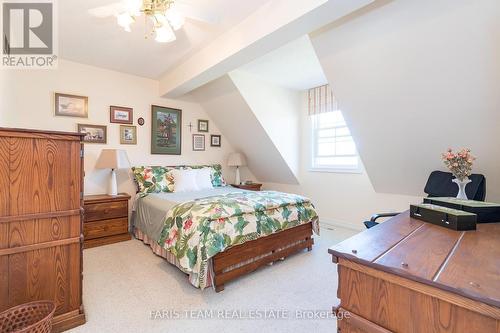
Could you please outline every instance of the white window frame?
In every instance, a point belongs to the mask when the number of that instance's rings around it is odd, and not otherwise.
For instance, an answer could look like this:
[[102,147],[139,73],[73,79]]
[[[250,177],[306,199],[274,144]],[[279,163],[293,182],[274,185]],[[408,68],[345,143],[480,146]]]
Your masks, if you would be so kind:
[[[317,121],[318,123],[318,116],[321,114],[311,116],[310,127],[311,131],[311,147],[310,166],[309,171],[314,172],[320,172],[343,173],[355,173],[357,174],[362,173],[362,168],[361,163],[358,152],[354,154],[348,155],[336,155],[320,156],[323,157],[356,157],[357,161],[357,166],[342,166],[338,165],[324,166],[319,166],[315,165],[315,161],[318,156],[317,151],[319,131]],[[325,128],[321,128],[321,130],[329,129],[338,130],[336,129],[346,128],[348,129],[347,125],[339,125]],[[352,135],[344,135],[340,136],[332,136],[332,138],[348,137],[352,137]]]

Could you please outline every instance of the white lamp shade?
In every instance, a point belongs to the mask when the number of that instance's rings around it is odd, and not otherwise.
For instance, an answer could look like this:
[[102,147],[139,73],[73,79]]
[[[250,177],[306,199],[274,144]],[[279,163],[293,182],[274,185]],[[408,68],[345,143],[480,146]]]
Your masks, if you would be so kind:
[[231,153],[228,158],[228,163],[227,161],[228,166],[237,166],[237,167],[246,165],[246,159],[244,154],[240,153]]
[[125,150],[111,149],[103,149],[96,163],[95,169],[124,169],[130,167],[130,163],[127,154]]

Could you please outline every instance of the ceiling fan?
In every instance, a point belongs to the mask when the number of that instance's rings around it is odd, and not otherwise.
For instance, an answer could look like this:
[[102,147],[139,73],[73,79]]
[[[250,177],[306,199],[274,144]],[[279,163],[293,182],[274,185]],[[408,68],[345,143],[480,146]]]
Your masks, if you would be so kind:
[[139,16],[144,15],[147,29],[151,27],[145,36],[147,39],[149,35],[155,35],[155,40],[160,43],[173,42],[176,38],[174,31],[179,30],[183,25],[186,17],[187,18],[212,24],[217,24],[219,21],[217,14],[209,8],[191,5],[185,1],[179,0],[124,0],[110,4],[90,9],[88,11],[91,15],[99,18],[116,17],[118,25],[122,27],[126,32],[131,32],[131,26]]

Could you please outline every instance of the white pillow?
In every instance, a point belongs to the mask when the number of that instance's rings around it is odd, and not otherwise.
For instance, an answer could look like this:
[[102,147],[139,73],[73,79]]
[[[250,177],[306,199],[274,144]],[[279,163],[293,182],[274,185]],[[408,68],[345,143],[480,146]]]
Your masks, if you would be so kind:
[[196,177],[196,184],[199,190],[212,189],[213,187],[211,176],[212,174],[212,168],[206,168],[196,169],[197,172]]
[[198,187],[196,182],[196,178],[198,170],[191,169],[187,170],[182,170],[176,169],[171,171],[174,179],[174,192],[184,192],[197,191]]

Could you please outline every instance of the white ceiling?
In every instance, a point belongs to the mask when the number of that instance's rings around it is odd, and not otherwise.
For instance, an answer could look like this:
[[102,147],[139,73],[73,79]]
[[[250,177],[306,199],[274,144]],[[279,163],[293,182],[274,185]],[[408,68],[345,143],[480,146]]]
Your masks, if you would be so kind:
[[144,39],[145,29],[144,21],[140,19],[132,25],[132,32],[127,33],[118,26],[114,17],[102,18],[97,18],[90,15],[87,10],[97,7],[108,5],[118,0],[66,0],[58,2],[59,36],[59,53],[61,58],[136,75],[157,79],[165,72],[208,44],[229,29],[241,21],[269,0],[236,1],[232,0],[181,0],[195,7],[205,8],[209,7],[220,19],[220,23],[213,25],[187,19],[182,29],[176,32],[177,40],[173,42],[164,44],[158,43],[151,39]]
[[327,79],[308,36],[306,35],[279,48],[243,66],[238,69],[257,76],[267,81],[280,86],[296,90],[303,90],[322,85],[327,83]]

